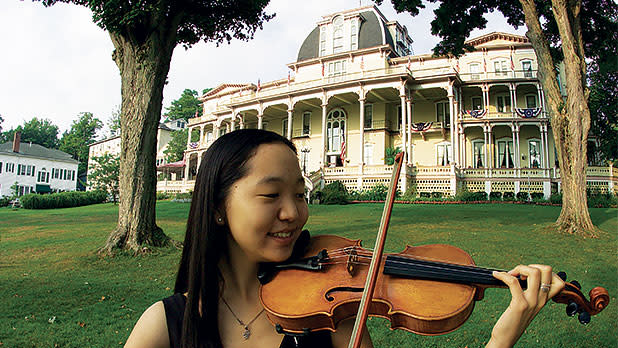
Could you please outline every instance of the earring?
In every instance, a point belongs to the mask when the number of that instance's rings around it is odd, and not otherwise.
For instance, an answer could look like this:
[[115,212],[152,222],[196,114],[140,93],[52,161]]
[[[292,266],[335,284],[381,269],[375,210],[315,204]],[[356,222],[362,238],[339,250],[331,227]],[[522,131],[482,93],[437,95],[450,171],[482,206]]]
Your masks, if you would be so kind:
[[217,220],[219,223],[223,222],[223,219],[220,217],[218,217]]

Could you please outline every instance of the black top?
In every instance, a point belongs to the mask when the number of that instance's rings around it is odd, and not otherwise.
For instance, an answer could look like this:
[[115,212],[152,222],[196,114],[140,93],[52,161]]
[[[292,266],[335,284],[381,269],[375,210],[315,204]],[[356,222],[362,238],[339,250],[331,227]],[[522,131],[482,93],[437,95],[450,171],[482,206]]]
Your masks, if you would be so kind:
[[[170,348],[181,348],[182,325],[186,301],[186,297],[182,294],[178,293],[163,299],[170,342]],[[310,334],[309,336],[301,336],[297,337],[287,336],[283,336],[281,344],[279,348],[311,348],[315,347],[326,348],[332,348],[332,344],[330,332],[326,331],[319,331]]]

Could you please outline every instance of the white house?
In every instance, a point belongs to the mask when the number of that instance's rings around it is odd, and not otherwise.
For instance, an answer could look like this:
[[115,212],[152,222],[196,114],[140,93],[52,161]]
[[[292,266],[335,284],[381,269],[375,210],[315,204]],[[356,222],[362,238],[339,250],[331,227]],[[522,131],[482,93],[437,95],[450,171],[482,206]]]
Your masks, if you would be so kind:
[[14,141],[0,144],[0,196],[11,196],[14,192],[11,187],[16,184],[17,194],[21,196],[32,192],[41,193],[71,191],[76,190],[78,161],[73,159],[70,154],[54,149],[49,149],[37,144],[20,142],[20,133],[16,131]]

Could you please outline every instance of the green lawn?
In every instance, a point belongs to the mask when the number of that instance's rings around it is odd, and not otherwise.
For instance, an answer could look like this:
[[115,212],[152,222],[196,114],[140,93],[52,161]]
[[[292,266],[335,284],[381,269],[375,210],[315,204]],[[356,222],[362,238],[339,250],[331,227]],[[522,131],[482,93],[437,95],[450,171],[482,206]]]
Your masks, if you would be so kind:
[[[171,294],[180,253],[178,249],[163,249],[146,256],[133,257],[124,255],[101,259],[94,252],[103,244],[117,217],[117,206],[105,204],[86,207],[37,211],[0,208],[0,347],[104,347],[121,346],[144,309],[154,302]],[[604,286],[610,293],[610,306],[585,326],[564,314],[564,305],[550,303],[532,324],[520,341],[518,347],[618,347],[618,307],[616,292],[618,288],[617,251],[618,209],[591,209],[592,221],[604,231],[599,239],[585,239],[548,232],[546,228],[559,214],[559,207],[502,204],[484,205],[395,205],[386,246],[388,252],[399,252],[408,244],[446,243],[458,246],[470,253],[478,265],[506,269],[520,263],[547,262],[581,283],[585,293],[594,286]],[[479,347],[488,339],[491,328],[508,303],[509,291],[491,288],[465,324],[453,333],[435,337],[424,337],[400,331],[390,331],[385,320],[373,319],[368,322],[376,347]],[[360,204],[344,206],[312,206],[307,228],[314,234],[335,234],[364,241],[366,247],[372,247],[382,211],[380,204]],[[173,239],[182,240],[189,204],[159,201],[157,208],[158,223]]]

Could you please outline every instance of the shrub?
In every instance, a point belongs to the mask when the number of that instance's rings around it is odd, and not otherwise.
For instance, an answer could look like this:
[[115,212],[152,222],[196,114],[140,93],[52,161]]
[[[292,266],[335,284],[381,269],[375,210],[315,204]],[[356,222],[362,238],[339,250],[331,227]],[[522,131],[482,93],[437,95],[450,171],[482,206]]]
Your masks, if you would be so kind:
[[430,198],[431,196],[432,195],[428,192],[420,192],[420,197],[423,198]]
[[106,202],[107,198],[107,193],[104,191],[72,191],[68,192],[54,193],[52,194],[44,195],[33,193],[20,197],[20,202],[23,208],[28,209],[50,209],[72,207],[82,206]]
[[544,201],[544,194],[541,192],[532,192],[530,195],[531,199],[536,202]]
[[366,196],[367,196],[366,200],[382,201],[387,199],[386,198],[388,193],[388,188],[386,185],[382,184],[378,184],[367,190]]
[[525,191],[521,191],[516,194],[517,201],[528,201],[529,199],[529,193]]
[[310,202],[313,203],[317,200],[317,201],[321,203],[322,201],[323,196],[323,192],[321,190],[317,189],[315,190],[313,190],[310,197]]
[[486,193],[482,191],[476,192],[472,192],[465,190],[456,195],[456,200],[467,202],[476,201],[483,201],[487,200],[487,195]]
[[165,200],[171,198],[171,194],[166,192],[157,192],[156,195],[156,200]]
[[344,184],[339,181],[335,181],[325,186],[323,192],[323,200],[324,204],[348,204],[348,193],[346,188]]
[[562,193],[552,193],[549,200],[552,204],[562,204]]
[[489,200],[494,201],[501,201],[502,199],[502,192],[490,192],[489,196]]
[[12,200],[8,197],[1,197],[0,200],[0,207],[6,207],[10,204],[8,203]]
[[514,192],[513,192],[508,191],[503,193],[503,200],[506,201],[513,201],[515,200],[515,196]]
[[441,192],[432,192],[431,194],[431,198],[441,198],[443,197],[443,193]]
[[607,208],[618,205],[618,199],[615,194],[609,193],[604,193],[592,195],[588,198],[588,207],[603,208]]
[[174,196],[174,199],[173,197],[172,202],[189,203],[191,202],[193,192],[189,191],[189,192],[176,193]]

